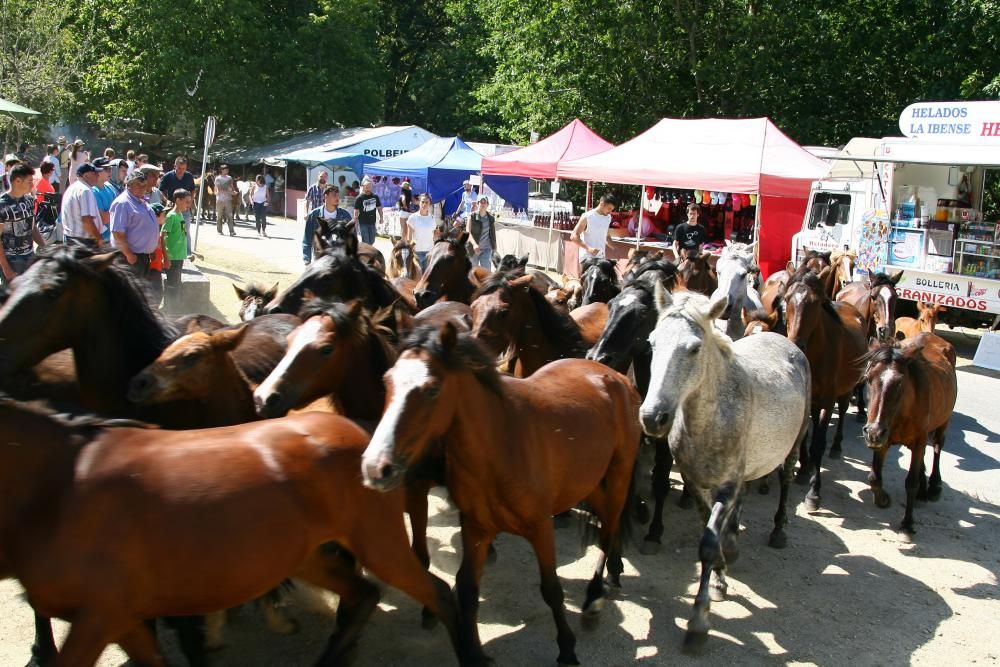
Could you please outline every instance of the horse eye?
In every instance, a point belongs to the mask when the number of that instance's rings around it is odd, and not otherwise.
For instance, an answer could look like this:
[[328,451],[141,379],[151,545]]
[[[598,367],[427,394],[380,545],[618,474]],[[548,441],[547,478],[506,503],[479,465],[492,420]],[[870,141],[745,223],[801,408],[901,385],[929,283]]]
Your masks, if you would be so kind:
[[434,385],[429,387],[425,393],[425,396],[429,399],[436,399],[440,394],[441,389],[439,385]]
[[334,350],[333,345],[329,344],[323,346],[319,349],[319,353],[325,356],[331,355]]

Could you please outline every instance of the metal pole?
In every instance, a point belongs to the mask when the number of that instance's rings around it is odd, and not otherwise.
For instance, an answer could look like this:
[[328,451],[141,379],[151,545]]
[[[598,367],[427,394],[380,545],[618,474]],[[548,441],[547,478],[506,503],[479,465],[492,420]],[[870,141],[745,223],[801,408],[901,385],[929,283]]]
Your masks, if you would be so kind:
[[205,174],[207,163],[207,157],[209,145],[207,141],[204,146],[201,173],[199,184],[198,207],[198,212],[196,220],[196,225],[195,238],[192,247],[192,251],[196,251],[197,249],[202,213],[203,198],[205,186]]
[[[552,252],[552,237],[554,226],[554,219],[555,207],[558,192],[554,189],[553,189],[548,236],[547,248],[550,255]],[[557,267],[549,267],[549,259],[547,256],[545,266],[545,270],[556,270]],[[557,178],[554,182],[558,182]]]
[[[755,260],[759,265],[760,247],[759,238],[761,221],[760,217],[762,205],[762,196],[758,190],[757,197],[757,202],[755,208],[755,218],[753,239]],[[793,256],[792,261],[797,261]]]
[[645,198],[645,185],[642,185],[640,193],[640,205],[638,213],[636,235],[636,241],[635,248],[638,252],[640,246],[641,234],[641,227],[644,210],[643,206]]

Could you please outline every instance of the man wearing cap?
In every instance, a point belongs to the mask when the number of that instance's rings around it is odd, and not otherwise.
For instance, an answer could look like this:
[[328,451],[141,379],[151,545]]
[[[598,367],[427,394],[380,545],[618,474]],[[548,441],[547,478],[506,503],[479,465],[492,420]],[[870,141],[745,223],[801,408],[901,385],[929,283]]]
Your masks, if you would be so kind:
[[466,221],[472,215],[473,211],[476,207],[478,199],[478,195],[473,188],[470,180],[463,181],[463,189],[461,201],[461,218]]
[[219,174],[215,177],[214,182],[216,197],[216,214],[217,230],[219,234],[223,235],[223,222],[227,223],[230,236],[236,236],[234,225],[234,207],[236,191],[234,179],[229,175],[229,166],[224,164],[219,167]]
[[93,249],[103,248],[102,230],[103,226],[95,197],[91,188],[97,184],[99,170],[91,163],[85,162],[77,167],[75,180],[68,187],[63,197],[61,215],[64,238],[67,244],[79,245]]
[[485,195],[479,197],[477,211],[470,216],[468,230],[470,234],[470,240],[474,254],[473,264],[478,265],[488,270],[492,270],[491,261],[493,251],[496,246],[496,240],[494,218],[488,211],[488,199]]
[[142,173],[146,178],[145,183],[146,183],[144,199],[150,204],[164,204],[165,198],[157,186],[161,172],[160,168],[153,164],[145,163],[140,166],[137,166],[133,173]]
[[159,242],[159,229],[153,209],[143,199],[146,189],[146,176],[137,170],[126,182],[126,190],[115,199],[111,206],[111,230],[114,246],[120,250],[135,273],[142,278],[148,278],[150,262]]
[[365,244],[375,244],[376,228],[376,216],[379,224],[383,224],[383,213],[379,197],[372,192],[372,180],[366,176],[362,182],[362,193],[356,198],[354,208],[354,220],[358,223],[361,239]]
[[118,190],[109,182],[114,168],[110,160],[106,158],[99,158],[94,160],[92,164],[98,169],[97,182],[91,189],[94,194],[103,228],[102,233],[102,238],[104,242],[110,241],[110,206],[119,194]]
[[45,244],[35,224],[34,199],[30,194],[33,187],[34,168],[22,163],[14,166],[8,174],[11,184],[9,189],[0,195],[0,239],[2,243],[3,251],[0,255],[0,280],[7,285],[16,276],[24,272],[33,260],[35,242],[41,249]]
[[[54,165],[54,169],[50,176],[49,181],[51,182],[55,189],[59,189],[61,181],[61,170],[59,158],[59,148],[56,144],[47,145],[46,155],[43,159],[43,162],[49,162]],[[65,142],[64,138],[61,139]]]

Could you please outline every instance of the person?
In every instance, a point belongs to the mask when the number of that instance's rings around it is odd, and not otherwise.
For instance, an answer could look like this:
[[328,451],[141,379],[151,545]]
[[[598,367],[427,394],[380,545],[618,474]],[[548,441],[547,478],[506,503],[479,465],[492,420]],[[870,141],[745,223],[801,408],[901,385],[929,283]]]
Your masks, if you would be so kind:
[[68,168],[70,173],[69,180],[70,184],[75,181],[78,176],[78,169],[82,164],[90,162],[90,153],[84,149],[85,143],[82,139],[78,138],[74,142],[70,155]]
[[[50,174],[50,181],[56,190],[60,187],[61,179],[61,170],[59,160],[59,147],[54,144],[47,145],[46,155],[43,159],[43,162],[48,162],[52,164],[54,168]],[[62,138],[64,142],[66,138]]]
[[356,197],[354,208],[354,219],[358,224],[361,240],[369,245],[374,244],[376,233],[376,216],[380,225],[383,221],[383,215],[380,198],[372,192],[372,180],[366,176],[362,183],[362,194]]
[[305,197],[310,211],[314,210],[323,205],[328,181],[328,176],[326,171],[320,171],[317,177],[317,181],[307,189]]
[[94,194],[91,188],[98,182],[98,169],[91,163],[85,162],[77,167],[74,181],[68,187],[63,197],[61,215],[64,238],[67,244],[81,245],[93,249],[103,248],[104,243],[102,236],[103,226]]
[[18,150],[14,153],[20,162],[28,162],[27,153],[29,148],[29,144],[25,143],[20,143]]
[[91,189],[94,194],[103,228],[102,239],[106,242],[110,241],[110,208],[113,201],[119,196],[120,192],[109,182],[114,168],[110,161],[106,158],[97,158],[92,164],[98,169],[97,182]]
[[[187,170],[188,162],[186,156],[180,155],[174,159],[174,169],[163,174],[159,181],[158,187],[160,191],[169,201],[173,202],[173,193],[178,189],[184,189],[189,192],[195,192],[196,185],[193,175]],[[188,255],[191,256],[191,246],[190,227],[192,216],[190,209],[184,213],[185,221],[185,229],[188,241]]]
[[245,179],[237,179],[236,185],[237,189],[237,199],[236,216],[238,221],[240,212],[243,211],[244,220],[249,222],[250,218],[250,211],[252,207],[251,195],[254,185],[254,183]]
[[217,231],[219,235],[223,235],[223,223],[227,224],[230,236],[236,236],[234,224],[234,209],[236,190],[234,179],[229,174],[229,166],[224,164],[219,167],[219,175],[215,177],[214,182],[216,197],[216,213]]
[[401,232],[401,236],[406,226],[406,221],[410,214],[415,211],[411,185],[408,180],[404,180],[401,185],[400,195],[397,201],[397,206]]
[[581,260],[588,256],[605,257],[608,240],[608,232],[611,222],[611,214],[614,210],[617,202],[612,193],[603,194],[597,206],[583,214],[574,228],[570,236],[571,240],[580,246],[579,256]]
[[12,168],[8,175],[11,183],[10,188],[0,195],[0,238],[4,252],[0,256],[0,269],[2,269],[2,280],[5,285],[25,271],[34,259],[34,244],[41,248],[46,246],[35,224],[35,202],[31,194],[33,183],[34,170],[30,165],[19,163]]
[[22,162],[15,154],[8,154],[4,159],[3,168],[3,178],[2,187],[4,191],[10,188],[9,174],[14,166]]
[[103,158],[109,161],[115,159],[116,155],[116,151],[110,147],[106,147],[103,153]]
[[338,178],[338,186],[342,199],[350,195],[349,191],[350,189],[346,181],[346,176],[342,173]]
[[126,153],[126,163],[128,171],[126,178],[133,172],[137,165],[136,162],[136,154],[134,150],[130,149]]
[[271,190],[273,189],[275,179],[270,170],[265,170],[264,175],[265,184],[268,189]]
[[315,244],[320,245],[322,240],[328,243],[332,240],[332,226],[337,223],[349,223],[353,220],[351,214],[346,210],[339,207],[340,199],[340,192],[336,185],[327,185],[323,193],[324,203],[309,212],[306,218],[302,249],[304,265],[310,264]]
[[71,148],[68,144],[65,136],[59,136],[57,143],[59,150],[57,154],[60,168],[60,191],[65,192],[69,184],[69,174],[71,163]]
[[111,161],[112,168],[111,177],[108,182],[115,190],[115,196],[119,195],[124,189],[126,181],[130,172],[127,161],[119,158]]
[[187,240],[184,225],[184,213],[190,209],[193,203],[193,196],[188,190],[181,189],[175,192],[175,198],[172,208],[167,209],[167,213],[162,231],[163,245],[165,256],[164,263],[166,267],[167,273],[164,295],[164,306],[167,311],[175,313],[180,311],[182,276],[183,263],[186,257]]
[[479,198],[477,211],[470,215],[468,229],[474,256],[473,264],[492,271],[491,261],[493,252],[496,247],[495,217],[488,210],[489,199],[484,195]]
[[166,206],[167,201],[160,190],[157,186],[161,175],[161,171],[159,167],[154,164],[147,163],[137,166],[133,173],[143,173],[146,177],[146,185],[144,198],[150,205],[159,204]]
[[283,217],[285,213],[285,180],[283,175],[280,171],[274,180],[273,189],[273,196],[272,200],[273,204],[273,211]]
[[55,194],[55,187],[51,180],[55,165],[51,162],[43,159],[34,177],[33,182],[34,212],[37,214],[39,204],[44,198],[45,194]]
[[162,229],[165,223],[166,209],[162,204],[155,204],[150,206],[156,219],[157,224],[160,231],[156,248],[153,253],[150,262],[148,278],[151,286],[151,294],[150,303],[158,308],[163,298],[163,273],[166,268],[166,263],[163,245]]
[[135,170],[149,163],[149,158],[147,154],[138,154],[135,159]]
[[136,275],[144,280],[148,278],[150,264],[160,237],[159,229],[152,209],[143,199],[146,188],[146,176],[139,171],[127,180],[125,191],[114,200],[110,207],[111,230],[114,246],[119,249]]
[[266,229],[266,210],[270,200],[270,194],[263,175],[258,174],[256,178],[251,194],[255,219],[256,230],[259,237],[267,238]]
[[431,209],[431,200],[429,194],[425,193],[419,197],[419,210],[408,217],[402,231],[404,241],[414,240],[414,252],[422,271],[426,270],[427,262],[427,257],[434,245],[434,233],[436,225]]
[[704,227],[699,224],[700,207],[692,202],[687,209],[687,222],[679,224],[675,227],[672,247],[675,259],[680,261],[682,252],[700,254],[702,246],[707,240],[707,234]]
[[461,199],[460,216],[463,221],[468,219],[471,215],[478,199],[478,196],[473,187],[470,180],[463,181],[463,190]]

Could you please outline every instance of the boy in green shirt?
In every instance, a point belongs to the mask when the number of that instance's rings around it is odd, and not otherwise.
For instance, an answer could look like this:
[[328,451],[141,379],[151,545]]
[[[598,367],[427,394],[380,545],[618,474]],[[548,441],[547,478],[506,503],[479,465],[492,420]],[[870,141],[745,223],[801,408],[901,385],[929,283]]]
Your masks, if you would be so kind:
[[174,314],[179,313],[182,269],[184,260],[187,256],[187,240],[184,225],[184,213],[190,210],[192,205],[192,195],[188,190],[178,189],[174,191],[174,203],[172,208],[168,209],[166,220],[162,228],[165,256],[164,261],[167,273],[164,298],[164,309]]

